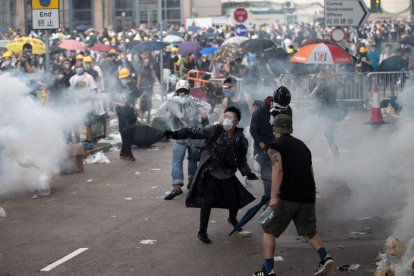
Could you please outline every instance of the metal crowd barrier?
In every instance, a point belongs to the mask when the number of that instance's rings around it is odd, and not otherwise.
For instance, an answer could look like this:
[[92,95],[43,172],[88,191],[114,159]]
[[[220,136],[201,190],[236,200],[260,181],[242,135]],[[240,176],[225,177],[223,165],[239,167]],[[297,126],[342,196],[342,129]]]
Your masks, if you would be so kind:
[[[394,96],[397,97],[403,90],[407,85],[413,84],[414,78],[414,72],[406,71],[400,71],[398,72],[374,72],[367,74],[366,79],[367,86],[367,91],[373,91],[375,83],[377,86],[380,100],[388,99]],[[372,93],[369,93],[368,97],[372,100]]]

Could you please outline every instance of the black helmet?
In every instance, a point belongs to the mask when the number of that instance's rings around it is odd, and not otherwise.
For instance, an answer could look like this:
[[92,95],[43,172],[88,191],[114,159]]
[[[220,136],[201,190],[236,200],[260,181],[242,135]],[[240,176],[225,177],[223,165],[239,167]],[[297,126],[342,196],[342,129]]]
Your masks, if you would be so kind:
[[273,94],[273,101],[278,105],[282,107],[285,107],[289,105],[291,101],[291,94],[289,90],[285,87],[284,86],[280,86]]

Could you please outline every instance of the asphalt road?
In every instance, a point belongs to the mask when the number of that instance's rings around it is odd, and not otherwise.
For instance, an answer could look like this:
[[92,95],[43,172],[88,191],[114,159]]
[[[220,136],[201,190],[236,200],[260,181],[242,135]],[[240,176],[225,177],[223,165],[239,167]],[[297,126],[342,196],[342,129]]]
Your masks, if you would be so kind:
[[[199,209],[186,208],[184,202],[186,193],[169,202],[162,199],[170,189],[171,143],[159,143],[148,149],[133,149],[137,162],[120,161],[117,152],[107,152],[110,164],[85,165],[85,173],[60,176],[53,178],[51,196],[35,198],[28,194],[0,200],[0,205],[7,213],[7,218],[0,218],[0,276],[47,275],[187,275],[225,276],[249,275],[260,268],[262,262],[261,239],[262,230],[255,219],[244,228],[252,232],[251,237],[226,236],[232,229],[227,222],[227,210],[212,210],[208,232],[214,244],[205,246],[195,239],[198,228]],[[337,183],[318,196],[318,228],[327,249],[335,259],[336,265],[358,263],[362,267],[351,275],[374,275],[377,255],[389,233],[387,222],[377,218],[358,220],[359,214],[355,214],[354,218],[341,222],[330,220],[327,213],[338,198],[338,191],[344,191],[343,184]],[[278,240],[276,256],[281,256],[284,260],[276,262],[277,275],[312,275],[318,264],[318,255],[297,235],[291,225],[284,235]],[[389,134],[394,124],[386,125],[376,130],[363,123],[370,114],[356,111],[338,127],[338,143],[349,150],[343,150],[348,156],[353,137],[345,135],[356,128],[365,138],[374,133]],[[330,158],[322,138],[317,136],[311,147],[315,160]],[[39,271],[80,248],[88,249],[47,272]],[[373,232],[350,239],[350,231],[360,231],[367,226],[372,228]],[[257,183],[250,191],[260,197],[262,193],[261,183]],[[330,275],[346,275],[346,272],[335,271]],[[246,208],[240,211],[239,218],[245,213]]]

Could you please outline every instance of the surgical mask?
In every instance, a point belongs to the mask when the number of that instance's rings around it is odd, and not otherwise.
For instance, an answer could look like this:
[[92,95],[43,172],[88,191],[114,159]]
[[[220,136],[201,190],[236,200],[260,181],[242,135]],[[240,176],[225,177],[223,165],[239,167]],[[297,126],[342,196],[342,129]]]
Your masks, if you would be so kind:
[[226,97],[232,96],[231,95],[231,93],[229,89],[225,88],[223,90],[225,98]]
[[228,131],[229,130],[232,128],[233,124],[232,120],[228,118],[225,118],[223,121],[223,126],[224,130]]
[[82,67],[78,67],[75,69],[76,73],[76,74],[80,75],[84,73],[84,68]]
[[88,71],[91,70],[91,64],[84,64],[85,71],[86,70]]
[[127,86],[129,82],[129,80],[127,79],[121,79],[120,81],[122,86]]

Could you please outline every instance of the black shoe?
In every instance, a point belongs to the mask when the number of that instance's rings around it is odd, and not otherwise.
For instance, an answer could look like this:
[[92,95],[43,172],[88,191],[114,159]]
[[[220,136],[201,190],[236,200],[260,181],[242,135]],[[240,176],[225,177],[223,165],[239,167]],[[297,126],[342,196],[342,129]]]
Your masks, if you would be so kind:
[[[232,228],[236,228],[236,227],[238,223],[237,219],[230,219],[229,217],[228,222],[229,223],[234,227]],[[242,232],[243,230],[243,228],[241,227],[237,227],[236,232]]]
[[166,200],[171,200],[177,196],[183,194],[183,192],[180,188],[179,190],[174,190],[170,192],[170,194],[163,198]]
[[334,261],[332,257],[328,255],[327,255],[324,260],[323,260],[319,263],[319,267],[318,268],[315,272],[314,275],[320,276],[321,275],[326,275],[332,270],[334,263]]
[[276,276],[276,274],[273,270],[269,273],[266,272],[264,266],[263,267],[261,271],[258,271],[252,274],[254,276]]
[[199,232],[197,236],[197,239],[201,242],[205,244],[210,244],[212,243],[210,239],[208,238],[207,233],[205,233]]
[[192,181],[192,179],[190,179],[188,180],[187,189],[190,190],[191,189]]

